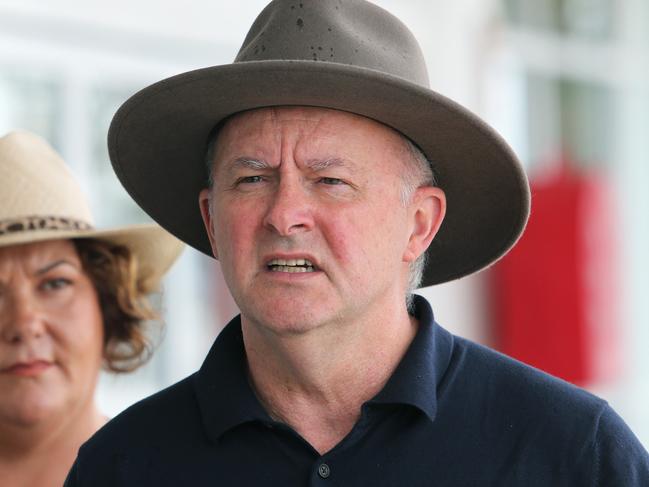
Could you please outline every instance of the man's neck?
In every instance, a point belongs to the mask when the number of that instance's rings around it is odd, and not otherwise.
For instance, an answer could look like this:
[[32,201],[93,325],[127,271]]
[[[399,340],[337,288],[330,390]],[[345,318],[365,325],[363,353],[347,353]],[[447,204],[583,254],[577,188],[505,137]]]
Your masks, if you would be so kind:
[[349,433],[359,417],[362,404],[374,397],[384,386],[401,360],[417,331],[417,321],[408,315],[405,305],[388,310],[384,309],[353,322],[332,324],[303,333],[283,336],[264,333],[254,324],[242,317],[242,327],[251,383],[260,401],[272,417],[291,426],[321,454],[331,449]]

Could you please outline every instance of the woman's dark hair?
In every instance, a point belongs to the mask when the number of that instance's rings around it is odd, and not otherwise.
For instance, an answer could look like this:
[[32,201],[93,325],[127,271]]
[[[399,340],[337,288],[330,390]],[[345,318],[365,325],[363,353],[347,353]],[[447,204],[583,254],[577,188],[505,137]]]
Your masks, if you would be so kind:
[[104,367],[110,371],[120,373],[133,371],[149,359],[153,350],[153,346],[144,329],[147,320],[158,318],[148,300],[147,295],[150,291],[146,286],[146,276],[138,272],[138,262],[127,247],[93,239],[75,239],[74,243],[85,271],[93,283],[98,294],[103,319],[104,333]]

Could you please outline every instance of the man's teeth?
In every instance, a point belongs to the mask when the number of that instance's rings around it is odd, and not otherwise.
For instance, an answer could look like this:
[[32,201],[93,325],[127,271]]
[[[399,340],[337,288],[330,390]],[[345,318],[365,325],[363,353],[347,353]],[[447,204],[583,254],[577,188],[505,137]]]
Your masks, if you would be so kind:
[[291,273],[306,272],[314,272],[314,266],[312,262],[307,259],[273,259],[267,264],[271,271],[278,272],[287,272]]

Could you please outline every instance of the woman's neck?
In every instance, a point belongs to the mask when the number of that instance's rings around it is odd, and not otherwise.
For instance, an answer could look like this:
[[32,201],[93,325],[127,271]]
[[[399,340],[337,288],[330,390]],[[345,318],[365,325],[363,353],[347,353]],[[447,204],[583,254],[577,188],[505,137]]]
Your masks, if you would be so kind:
[[28,487],[61,486],[76,456],[79,447],[107,421],[106,417],[100,413],[93,401],[77,415],[70,417],[49,418],[32,425],[0,425],[0,476],[3,480],[3,485],[18,485]]

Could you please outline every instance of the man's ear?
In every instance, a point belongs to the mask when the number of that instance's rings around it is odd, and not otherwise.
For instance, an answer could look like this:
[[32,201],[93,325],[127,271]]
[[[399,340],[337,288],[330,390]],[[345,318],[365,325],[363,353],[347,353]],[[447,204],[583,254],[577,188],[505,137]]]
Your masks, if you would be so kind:
[[444,218],[446,210],[446,199],[444,191],[441,188],[425,186],[417,189],[412,197],[408,213],[410,221],[410,233],[408,243],[403,256],[403,262],[413,262],[427,249],[438,231]]
[[199,196],[199,206],[202,218],[210,243],[214,257],[218,260],[218,252],[216,244],[212,214],[210,210],[210,205],[211,201],[210,194],[211,189],[206,188],[200,191]]

